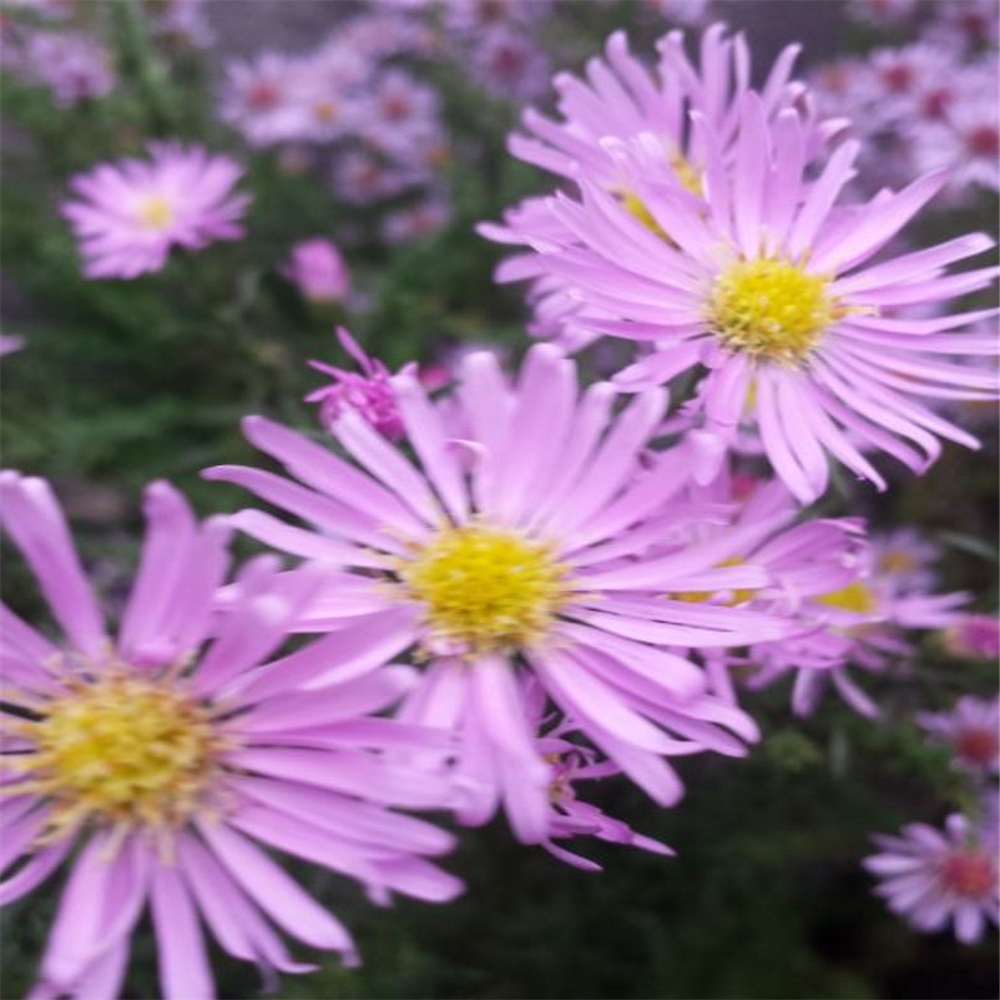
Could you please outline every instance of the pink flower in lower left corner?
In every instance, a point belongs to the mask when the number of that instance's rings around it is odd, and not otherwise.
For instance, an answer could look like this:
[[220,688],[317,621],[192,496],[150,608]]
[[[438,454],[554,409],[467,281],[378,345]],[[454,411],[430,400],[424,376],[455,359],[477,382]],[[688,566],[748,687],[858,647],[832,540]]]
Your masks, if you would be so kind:
[[70,186],[75,196],[62,205],[62,215],[70,222],[84,260],[84,275],[89,278],[131,279],[163,268],[174,246],[197,251],[217,240],[236,240],[243,236],[242,218],[250,195],[233,191],[244,170],[228,156],[214,155],[198,145],[187,147],[177,142],[150,143],[148,159],[131,159],[101,164],[72,178]]
[[[266,555],[248,563],[221,606],[215,597],[229,567],[227,520],[216,516],[199,525],[181,495],[165,482],[152,483],[145,494],[148,530],[137,575],[115,640],[109,636],[55,498],[45,480],[0,473],[4,525],[30,565],[64,637],[51,641],[1,604],[4,703],[2,835],[9,874],[0,885],[0,904],[18,901],[68,863],[69,872],[31,997],[99,1000],[120,996],[133,931],[148,903],[157,944],[162,995],[169,1000],[197,1000],[216,996],[201,924],[207,927],[223,951],[266,971],[305,972],[316,968],[289,957],[275,927],[316,949],[337,951],[347,965],[358,961],[349,932],[294,881],[268,851],[275,849],[359,880],[375,903],[386,903],[392,890],[437,903],[454,898],[461,884],[424,858],[450,850],[451,836],[420,820],[390,812],[386,806],[433,807],[450,804],[447,780],[376,752],[390,748],[440,750],[442,735],[372,717],[395,702],[414,680],[412,670],[381,667],[378,622],[358,617],[333,636],[274,659],[313,583],[300,573],[279,598],[273,590],[279,561]],[[316,671],[332,672],[320,693],[295,690]]]
[[901,837],[876,835],[874,839],[881,852],[865,859],[864,867],[882,880],[876,890],[893,912],[906,918],[916,930],[937,933],[953,922],[956,937],[961,943],[974,944],[982,938],[990,923],[998,924],[998,871],[995,850],[982,841],[964,815],[954,814],[948,817],[944,831],[922,824],[911,824],[903,828]]

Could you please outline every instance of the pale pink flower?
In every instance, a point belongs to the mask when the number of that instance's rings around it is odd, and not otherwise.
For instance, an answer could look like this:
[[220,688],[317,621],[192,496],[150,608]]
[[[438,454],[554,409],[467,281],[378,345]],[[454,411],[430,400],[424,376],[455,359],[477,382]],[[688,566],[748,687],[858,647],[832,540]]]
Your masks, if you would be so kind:
[[458,817],[470,825],[485,822],[502,805],[521,841],[541,842],[550,828],[549,766],[537,750],[527,713],[524,684],[531,676],[594,745],[661,805],[675,802],[683,789],[666,757],[705,750],[740,755],[756,728],[745,714],[707,693],[704,672],[668,646],[720,649],[787,635],[785,622],[753,611],[666,599],[666,592],[764,586],[769,575],[753,563],[725,564],[751,549],[761,530],[756,524],[732,530],[703,544],[687,544],[684,531],[700,512],[672,501],[704,463],[692,443],[652,456],[645,450],[667,403],[661,389],[638,393],[625,410],[614,416],[615,390],[602,382],[579,394],[575,365],[549,344],[530,350],[516,385],[509,385],[491,353],[472,354],[463,361],[459,386],[444,407],[429,400],[412,372],[394,376],[391,386],[416,465],[357,413],[347,408],[330,428],[352,460],[262,417],[246,418],[243,429],[253,444],[283,464],[298,481],[239,465],[208,469],[206,478],[235,483],[314,526],[308,531],[253,508],[234,514],[234,524],[261,541],[307,559],[325,559],[343,568],[329,574],[329,589],[303,614],[302,629],[338,627],[344,617],[370,613],[378,621],[386,659],[416,644],[427,667],[398,717],[458,734],[457,773],[478,791]]
[[997,698],[988,701],[970,696],[959,698],[951,712],[935,713],[921,713],[916,716],[917,723],[936,741],[948,744],[953,749],[955,766],[961,769],[983,774],[996,773],[1000,768],[1000,702]]
[[1000,620],[995,615],[981,614],[967,614],[961,616],[943,631],[942,638],[945,649],[952,655],[962,659],[973,659],[994,660],[1000,657]]
[[[169,1000],[206,1000],[215,995],[202,924],[226,953],[264,969],[301,973],[316,968],[291,959],[270,922],[312,947],[336,951],[347,964],[358,962],[348,930],[298,886],[268,853],[273,848],[359,880],[375,902],[385,903],[393,890],[433,902],[452,899],[461,885],[422,857],[448,851],[453,838],[426,823],[389,812],[385,806],[436,807],[449,805],[453,795],[443,776],[417,770],[402,761],[397,750],[426,752],[441,746],[441,736],[376,718],[412,684],[413,673],[403,668],[381,669],[372,619],[354,618],[335,635],[274,659],[321,576],[300,572],[277,593],[279,561],[267,555],[246,564],[221,612],[215,596],[229,569],[227,520],[216,516],[200,525],[179,493],[162,481],[146,489],[147,534],[135,580],[115,639],[109,635],[55,497],[45,480],[0,473],[4,525],[31,567],[64,636],[53,642],[3,605],[4,748],[3,836],[6,867],[15,866],[0,887],[0,902],[11,903],[42,884],[66,862],[70,867],[32,996],[99,1000],[119,996],[134,930],[148,903],[158,948],[161,995]],[[322,692],[302,692],[298,685],[331,670]]]
[[838,206],[838,196],[854,174],[857,142],[838,145],[814,181],[807,178],[809,124],[790,108],[769,122],[764,102],[747,93],[731,158],[725,142],[696,113],[693,128],[701,135],[706,157],[706,188],[701,197],[678,188],[660,138],[648,133],[631,142],[606,142],[635,205],[623,201],[581,172],[581,201],[559,196],[548,202],[554,222],[538,235],[519,233],[536,250],[536,269],[564,281],[581,303],[613,319],[574,318],[579,327],[652,346],[652,351],[614,379],[627,389],[663,383],[688,371],[708,370],[699,383],[697,400],[705,426],[730,439],[749,411],[758,423],[763,447],[774,469],[801,502],[811,502],[826,490],[831,456],[883,490],[887,482],[854,442],[885,451],[919,474],[941,454],[941,437],[977,449],[979,441],[925,406],[922,399],[984,399],[996,396],[994,377],[939,357],[996,354],[996,339],[955,331],[996,312],[990,309],[919,319],[885,315],[888,309],[915,304],[935,304],[986,287],[998,273],[993,266],[948,275],[946,266],[987,250],[994,242],[984,234],[972,234],[873,265],[870,259],[938,192],[947,179],[943,172],[924,176],[899,193],[882,192],[865,205]]
[[305,397],[305,401],[320,404],[319,419],[324,427],[331,428],[344,412],[350,410],[356,412],[380,433],[392,440],[401,439],[406,433],[399,414],[389,371],[378,359],[371,358],[364,352],[346,329],[338,326],[336,333],[341,346],[359,365],[362,373],[350,372],[313,359],[309,363],[311,367],[332,377],[335,382],[315,390]]
[[24,338],[18,335],[4,334],[0,334],[0,357],[19,351],[25,346],[25,342]]
[[116,82],[109,49],[96,38],[82,31],[39,31],[29,33],[22,54],[16,63],[26,78],[49,89],[58,104],[69,107],[81,101],[104,97],[114,89]]
[[144,273],[159,271],[164,266],[173,246],[199,251],[215,240],[237,240],[244,235],[240,221],[251,196],[232,190],[244,171],[229,157],[211,154],[201,146],[188,147],[176,142],[150,143],[148,160],[129,159],[98,165],[88,172],[74,176],[69,183],[75,198],[63,202],[61,211],[74,230],[84,262],[84,274],[90,278],[113,278],[132,279]]
[[361,150],[350,150],[338,157],[333,167],[332,186],[335,193],[349,203],[364,204],[394,196],[421,183],[424,179],[423,172],[410,166],[392,164],[383,158]]
[[925,824],[913,824],[903,827],[901,836],[874,835],[874,840],[881,852],[864,859],[864,867],[882,881],[875,892],[885,899],[890,910],[905,919],[919,932],[939,932],[952,922],[957,939],[964,944],[973,944],[981,939],[991,923],[998,924],[998,874],[995,850],[979,840],[965,816],[953,814],[947,818],[944,830],[938,830]]
[[249,60],[231,60],[225,66],[225,77],[220,104],[220,118],[237,128],[252,146],[267,146],[289,141],[298,137],[301,127],[301,115],[293,100],[293,88],[295,84],[296,64],[292,58],[273,52],[266,51]]
[[282,269],[282,273],[299,288],[305,298],[318,303],[329,303],[343,300],[351,288],[350,276],[345,260],[335,245],[327,238],[317,237],[299,242],[292,248],[290,256]]
[[483,32],[463,58],[469,76],[491,95],[500,100],[517,102],[535,99],[544,93],[548,85],[550,69],[547,53],[529,33],[506,26],[498,26]]

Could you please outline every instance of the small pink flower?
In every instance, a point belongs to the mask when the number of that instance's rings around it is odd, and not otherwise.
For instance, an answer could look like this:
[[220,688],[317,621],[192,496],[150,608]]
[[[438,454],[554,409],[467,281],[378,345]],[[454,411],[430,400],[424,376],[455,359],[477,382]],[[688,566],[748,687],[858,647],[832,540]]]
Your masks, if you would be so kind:
[[63,203],[62,213],[74,229],[84,261],[84,274],[89,278],[114,278],[129,279],[162,269],[173,246],[199,250],[216,240],[237,240],[245,233],[240,223],[250,195],[233,191],[243,169],[230,157],[213,155],[201,146],[187,147],[177,142],[161,142],[149,144],[149,160],[128,159],[99,165],[88,172],[74,176],[69,184],[76,197]]
[[350,277],[345,261],[335,245],[328,239],[317,237],[300,242],[293,247],[289,259],[282,269],[288,279],[298,286],[304,297],[314,302],[325,303],[342,301],[350,290]]
[[400,417],[391,380],[391,374],[382,362],[367,355],[345,328],[339,326],[335,332],[344,350],[357,361],[361,369],[361,374],[346,371],[317,360],[309,361],[311,367],[333,377],[334,383],[316,390],[305,397],[305,401],[320,403],[320,422],[329,429],[346,411],[354,411],[380,433],[391,440],[397,440],[405,436],[405,430]]
[[943,832],[921,823],[905,826],[900,837],[877,835],[873,839],[882,852],[864,859],[864,868],[882,880],[875,892],[886,899],[890,910],[906,919],[917,931],[934,932],[942,930],[952,921],[957,939],[966,945],[980,941],[990,923],[998,924],[998,873],[995,852],[978,839],[965,816],[954,814],[948,817]]
[[955,766],[964,770],[982,773],[997,772],[1000,768],[1000,702],[995,697],[991,702],[967,696],[959,699],[952,712],[934,713],[922,713],[917,716],[917,721],[933,739],[951,746],[955,755]]
[[987,660],[1000,658],[1000,620],[996,616],[984,614],[968,614],[962,616],[942,633],[945,648],[951,655],[964,659],[982,659]]

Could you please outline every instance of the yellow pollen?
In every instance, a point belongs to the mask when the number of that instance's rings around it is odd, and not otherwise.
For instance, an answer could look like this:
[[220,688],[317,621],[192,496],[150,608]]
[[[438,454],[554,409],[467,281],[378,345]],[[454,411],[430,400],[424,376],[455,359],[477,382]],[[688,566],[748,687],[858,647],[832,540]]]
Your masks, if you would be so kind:
[[334,121],[339,116],[339,109],[338,105],[331,101],[323,101],[318,103],[314,107],[314,113],[317,119],[322,122],[327,123]]
[[569,568],[557,561],[545,544],[530,541],[515,533],[478,525],[445,529],[399,568],[399,574],[410,595],[425,604],[427,621],[434,634],[460,643],[472,654],[529,645],[544,636],[570,591],[565,579]]
[[26,783],[15,787],[51,797],[54,811],[49,833],[65,833],[84,822],[94,821],[120,827],[149,826],[164,828],[180,826],[202,806],[207,788],[219,771],[218,754],[226,742],[213,725],[208,709],[187,695],[155,680],[115,673],[90,683],[76,683],[72,692],[50,703],[40,722],[24,722],[20,731],[32,741],[35,750],[18,758],[19,765],[31,773]]
[[845,587],[820,596],[814,600],[823,605],[861,614],[870,614],[877,609],[877,600],[871,588],[861,581],[857,580]]
[[164,196],[152,196],[143,203],[138,213],[140,222],[148,228],[158,230],[166,229],[173,221],[174,213],[170,203]]
[[828,294],[829,280],[825,277],[808,273],[800,266],[786,260],[759,258],[734,263],[717,279],[707,307],[706,320],[714,333],[731,349],[743,351],[760,358],[790,363],[800,363],[817,344],[825,329],[846,313]]
[[[716,592],[691,591],[677,592],[668,595],[670,599],[693,603],[703,603],[712,598]],[[751,589],[738,589],[733,591],[730,597],[723,603],[729,606],[736,606],[754,598],[757,590]],[[739,557],[732,557],[719,563],[718,567],[728,567],[744,564],[745,560]]]

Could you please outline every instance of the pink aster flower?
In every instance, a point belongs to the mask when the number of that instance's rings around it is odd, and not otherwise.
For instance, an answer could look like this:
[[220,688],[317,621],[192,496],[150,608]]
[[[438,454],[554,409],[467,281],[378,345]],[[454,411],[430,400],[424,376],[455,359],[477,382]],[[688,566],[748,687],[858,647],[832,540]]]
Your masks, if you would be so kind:
[[224,84],[220,104],[220,117],[239,130],[247,141],[253,146],[267,146],[296,139],[300,130],[300,112],[293,102],[293,89],[295,82],[295,60],[275,52],[263,52],[250,61],[232,60],[226,64]]
[[386,215],[381,227],[382,234],[387,243],[398,244],[432,235],[446,226],[451,218],[452,207],[450,202],[444,194],[436,191],[414,205],[400,209]]
[[29,80],[47,87],[58,104],[68,107],[81,101],[104,97],[113,90],[116,82],[109,49],[96,38],[82,31],[32,31],[28,36],[23,52],[16,63]]
[[675,802],[683,789],[666,757],[705,750],[741,755],[756,729],[745,714],[709,694],[702,669],[666,647],[715,648],[757,642],[787,634],[784,622],[751,611],[719,606],[699,607],[663,596],[669,590],[708,590],[763,586],[768,575],[753,564],[719,565],[744,554],[760,532],[755,525],[725,533],[705,544],[687,545],[682,531],[697,513],[670,501],[703,464],[690,444],[650,457],[646,446],[662,418],[666,395],[657,388],[637,395],[623,412],[613,416],[614,388],[602,382],[579,395],[575,366],[550,344],[530,350],[516,385],[509,385],[491,353],[472,354],[461,365],[459,386],[447,406],[430,402],[413,373],[400,373],[391,384],[416,465],[352,410],[345,410],[330,428],[352,460],[260,416],[245,419],[249,441],[284,465],[298,482],[257,469],[226,465],[205,471],[206,478],[235,483],[311,524],[311,530],[295,526],[257,509],[243,510],[233,517],[242,531],[305,559],[327,559],[343,567],[303,616],[302,629],[335,627],[344,615],[371,614],[380,622],[386,657],[415,645],[426,667],[399,718],[458,734],[457,773],[479,790],[458,817],[470,825],[484,822],[502,805],[523,842],[544,841],[550,828],[549,766],[535,746],[523,686],[532,676],[595,747],[662,805]]
[[550,70],[547,53],[529,33],[503,25],[486,30],[464,57],[469,76],[495,98],[508,101],[524,101],[539,97],[547,88]]
[[[2,903],[20,899],[68,862],[70,870],[41,965],[35,996],[95,1000],[119,996],[133,930],[148,903],[158,947],[162,995],[169,1000],[198,1000],[215,995],[201,924],[205,925],[225,952],[269,971],[305,972],[313,968],[289,957],[273,925],[313,947],[334,950],[349,964],[358,958],[346,929],[297,885],[262,847],[287,853],[360,880],[379,903],[393,890],[436,902],[453,898],[460,884],[422,857],[448,851],[452,838],[423,822],[387,811],[389,805],[428,807],[448,804],[451,792],[443,777],[417,771],[379,750],[439,747],[440,737],[370,716],[391,705],[413,680],[407,669],[381,670],[372,619],[354,618],[335,637],[274,658],[318,577],[299,574],[280,597],[273,590],[278,562],[268,555],[246,564],[225,613],[214,611],[215,595],[228,569],[226,518],[197,523],[183,498],[165,482],[146,489],[147,535],[136,579],[113,640],[72,545],[66,523],[47,482],[8,471],[0,476],[4,525],[32,568],[64,637],[52,642],[2,605],[4,702],[3,864],[16,866],[0,886]],[[330,671],[322,692],[303,692],[296,687],[318,671]]]
[[557,196],[548,203],[556,224],[532,241],[540,270],[563,280],[582,304],[613,316],[608,320],[576,319],[578,326],[651,346],[651,352],[614,379],[629,389],[658,384],[703,365],[707,373],[699,384],[698,401],[706,428],[731,439],[748,412],[757,420],[764,450],[776,472],[801,502],[811,502],[826,490],[831,456],[883,490],[886,480],[856,445],[861,440],[921,473],[940,455],[942,437],[976,449],[978,440],[923,405],[923,397],[981,399],[995,396],[994,377],[939,357],[996,353],[996,340],[957,330],[995,311],[957,312],[928,319],[889,317],[885,312],[899,306],[936,303],[986,287],[998,272],[994,266],[948,275],[946,266],[989,249],[994,241],[976,233],[876,264],[871,258],[939,191],[946,178],[942,173],[926,175],[899,193],[882,192],[866,204],[837,207],[838,195],[852,177],[858,143],[840,144],[814,181],[806,180],[808,125],[793,109],[785,109],[769,124],[764,103],[755,94],[746,94],[731,167],[727,166],[725,144],[696,112],[692,126],[702,134],[706,157],[704,197],[678,190],[663,143],[653,135],[607,144],[641,213],[581,175],[582,201]]
[[319,418],[324,427],[331,428],[345,411],[355,411],[371,426],[390,440],[396,440],[405,436],[405,429],[400,416],[391,381],[391,374],[382,362],[367,355],[345,328],[339,326],[335,332],[342,347],[359,365],[362,373],[350,372],[313,359],[309,366],[334,378],[333,384],[321,387],[305,397],[306,402],[320,403]]
[[951,746],[955,755],[955,767],[976,773],[996,773],[1000,768],[1000,699],[988,701],[970,696],[959,698],[952,712],[938,713],[921,713],[915,719],[936,742],[943,742]]
[[299,288],[305,298],[313,302],[326,303],[342,301],[350,290],[350,277],[345,261],[336,246],[328,239],[317,237],[297,243],[292,249],[289,259],[282,270],[285,276]]
[[942,637],[945,648],[951,655],[964,659],[977,659],[990,660],[1000,658],[1000,620],[995,615],[979,614],[967,614],[961,616],[944,630]]
[[62,213],[74,229],[84,261],[84,274],[90,278],[132,278],[162,269],[174,245],[197,251],[215,240],[237,240],[244,232],[240,222],[250,196],[232,191],[243,169],[229,157],[211,154],[201,146],[186,147],[176,142],[150,143],[148,160],[129,159],[99,165],[90,171],[73,177],[69,185],[76,197],[63,203]]
[[898,837],[877,835],[873,838],[881,852],[864,859],[864,867],[882,881],[875,891],[886,900],[890,910],[906,919],[919,932],[939,932],[952,922],[957,939],[964,944],[974,944],[982,938],[990,923],[998,924],[998,873],[995,851],[980,842],[964,815],[952,814],[946,821],[944,830],[938,830],[925,824],[909,824]]

